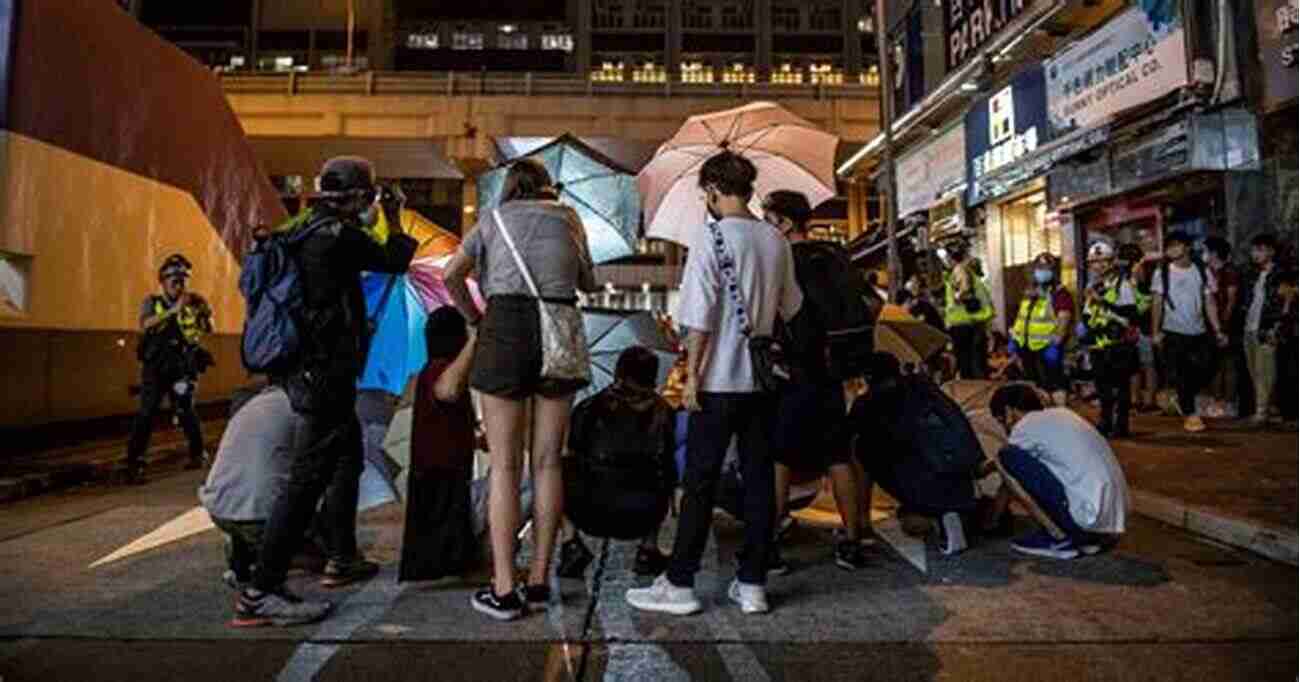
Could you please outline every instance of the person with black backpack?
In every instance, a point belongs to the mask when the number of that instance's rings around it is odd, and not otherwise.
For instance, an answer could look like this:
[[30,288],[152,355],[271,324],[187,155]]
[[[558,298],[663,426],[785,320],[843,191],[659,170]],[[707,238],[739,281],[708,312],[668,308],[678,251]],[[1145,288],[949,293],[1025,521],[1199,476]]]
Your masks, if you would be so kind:
[[[294,625],[319,621],[333,609],[329,601],[305,601],[288,592],[285,583],[289,562],[328,487],[324,508],[330,537],[325,538],[330,556],[322,584],[330,588],[373,576],[379,567],[361,557],[356,544],[356,513],[362,462],[361,429],[355,412],[357,384],[370,340],[360,276],[362,272],[405,273],[418,243],[403,233],[399,216],[401,195],[377,186],[371,162],[358,157],[338,157],[325,162],[318,183],[323,202],[289,234],[267,236],[246,259],[241,282],[249,307],[243,342],[244,359],[250,370],[267,371],[273,382],[284,387],[295,413],[305,416],[304,436],[295,445],[288,486],[271,508],[253,584],[243,590],[236,604],[235,626]],[[376,222],[382,209],[392,232],[383,246],[362,230]]]
[[144,456],[152,433],[155,416],[164,398],[168,398],[187,439],[189,452],[188,470],[200,468],[205,457],[199,421],[194,410],[194,393],[198,376],[212,363],[212,357],[200,344],[202,336],[213,331],[211,307],[201,296],[186,289],[193,265],[183,255],[173,254],[165,260],[158,273],[162,293],[148,295],[141,304],[140,321],[142,333],[137,353],[142,369],[140,394],[141,408],[133,424],[127,448],[127,481],[136,484],[144,483]]
[[1196,396],[1209,383],[1214,362],[1211,341],[1207,333],[1207,326],[1213,330],[1214,340],[1219,347],[1226,347],[1229,339],[1221,324],[1215,296],[1217,289],[1216,280],[1202,262],[1193,259],[1191,236],[1181,231],[1172,231],[1165,239],[1166,260],[1160,264],[1152,283],[1152,338],[1154,345],[1161,349],[1166,367],[1173,371],[1178,395],[1178,408],[1185,419],[1184,428],[1189,432],[1205,431],[1205,424],[1197,413]]
[[[861,544],[861,472],[853,463],[845,420],[847,408],[842,381],[862,374],[863,366],[872,349],[871,323],[864,297],[864,280],[856,273],[844,248],[832,242],[808,239],[807,231],[812,209],[806,197],[799,192],[781,190],[770,193],[764,201],[764,219],[778,228],[790,242],[796,279],[806,298],[799,314],[788,324],[798,356],[796,377],[782,394],[774,436],[777,525],[781,527],[790,490],[792,472],[828,472],[837,506],[845,527],[845,537],[836,543],[832,557],[839,567],[850,572],[868,565]],[[769,574],[789,572],[774,541],[767,560]]]

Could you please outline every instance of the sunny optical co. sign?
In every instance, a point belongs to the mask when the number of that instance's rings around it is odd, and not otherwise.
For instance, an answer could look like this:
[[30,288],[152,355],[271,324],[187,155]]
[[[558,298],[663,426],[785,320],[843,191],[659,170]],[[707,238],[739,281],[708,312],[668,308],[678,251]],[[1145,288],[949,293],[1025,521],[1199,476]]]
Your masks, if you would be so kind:
[[944,12],[945,72],[950,72],[976,57],[987,43],[1017,17],[1034,4],[1034,0],[942,0]]

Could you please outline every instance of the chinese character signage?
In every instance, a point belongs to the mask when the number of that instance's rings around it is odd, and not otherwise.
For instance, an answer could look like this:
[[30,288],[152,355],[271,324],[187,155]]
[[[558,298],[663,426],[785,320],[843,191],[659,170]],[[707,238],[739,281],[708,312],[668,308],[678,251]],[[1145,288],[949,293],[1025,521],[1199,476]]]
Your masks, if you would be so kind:
[[902,217],[931,208],[943,194],[958,187],[965,182],[965,137],[963,125],[959,123],[916,151],[898,160],[897,171],[898,215]]
[[1057,133],[1095,124],[1114,114],[1163,96],[1189,83],[1186,56],[1186,41],[1181,11],[1178,2],[1144,3],[1122,13],[1091,35],[1075,43],[1045,64],[1050,122]]
[[990,96],[973,104],[966,114],[965,123],[967,175],[969,184],[968,203],[974,205],[991,198],[988,186],[982,182],[986,176],[1017,161],[1035,150],[1049,138],[1044,72],[1041,65],[1036,65],[1019,74],[1008,84]]
[[1297,66],[1300,56],[1297,28],[1300,24],[1300,0],[1256,0],[1256,16],[1264,85],[1264,108],[1271,110],[1294,100],[1297,96],[1298,73]]
[[1036,0],[943,0],[946,72],[956,69],[977,56],[981,48],[1027,8],[1032,6]]

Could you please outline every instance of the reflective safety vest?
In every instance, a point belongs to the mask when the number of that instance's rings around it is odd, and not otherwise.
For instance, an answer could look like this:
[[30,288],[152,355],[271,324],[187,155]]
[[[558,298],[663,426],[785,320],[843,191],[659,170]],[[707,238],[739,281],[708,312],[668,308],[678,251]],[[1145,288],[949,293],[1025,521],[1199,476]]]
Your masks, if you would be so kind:
[[970,270],[971,265],[967,261],[957,267],[967,268],[967,275],[971,279],[974,292],[979,303],[979,308],[974,312],[969,311],[964,302],[958,300],[955,284],[951,272],[945,273],[944,279],[945,285],[945,306],[944,311],[945,325],[949,327],[985,323],[993,318],[994,312],[990,294],[982,279],[977,274]]
[[[197,344],[205,331],[200,323],[200,309],[192,305],[182,306],[176,317],[177,324],[184,339],[189,343]],[[160,296],[154,298],[154,312],[156,317],[167,312],[167,307]]]
[[1012,338],[1021,346],[1033,352],[1037,352],[1051,345],[1056,332],[1057,322],[1053,301],[1059,288],[1044,296],[1032,296],[1022,299],[1017,316],[1012,328]]
[[[1102,296],[1104,304],[1094,301],[1087,303],[1083,312],[1090,334],[1091,348],[1100,350],[1119,343],[1121,339],[1112,337],[1111,332],[1118,325],[1126,328],[1135,323],[1110,309],[1107,304],[1114,306],[1119,299],[1121,289],[1125,282],[1114,280],[1108,282]],[[1141,292],[1133,282],[1126,282],[1132,287],[1138,315],[1144,315],[1151,307],[1151,296]]]

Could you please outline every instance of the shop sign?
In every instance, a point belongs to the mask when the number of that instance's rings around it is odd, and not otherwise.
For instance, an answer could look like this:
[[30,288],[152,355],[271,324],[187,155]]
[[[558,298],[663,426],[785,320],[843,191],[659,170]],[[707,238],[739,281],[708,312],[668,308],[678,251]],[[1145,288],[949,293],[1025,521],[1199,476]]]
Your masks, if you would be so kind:
[[945,73],[954,70],[977,56],[982,48],[1013,20],[1034,4],[1035,0],[943,0],[945,52]]
[[959,186],[965,182],[965,133],[963,124],[959,123],[914,152],[898,160],[898,216],[904,216],[928,209],[937,202],[942,194]]
[[1019,74],[1005,87],[993,95],[974,104],[965,116],[967,173],[969,185],[968,203],[975,205],[988,198],[981,182],[986,176],[1017,161],[1033,152],[1049,138],[1047,122],[1044,73],[1041,65],[1036,65]]
[[1130,8],[1092,34],[1071,46],[1045,64],[1050,122],[1057,133],[1092,125],[1112,115],[1164,96],[1188,84],[1185,34],[1182,14],[1178,3],[1144,3]]
[[1256,16],[1261,60],[1265,85],[1264,106],[1271,110],[1296,99],[1298,84],[1297,66],[1300,61],[1300,45],[1298,41],[1300,22],[1300,0],[1256,0]]

